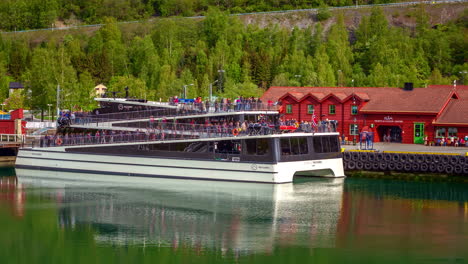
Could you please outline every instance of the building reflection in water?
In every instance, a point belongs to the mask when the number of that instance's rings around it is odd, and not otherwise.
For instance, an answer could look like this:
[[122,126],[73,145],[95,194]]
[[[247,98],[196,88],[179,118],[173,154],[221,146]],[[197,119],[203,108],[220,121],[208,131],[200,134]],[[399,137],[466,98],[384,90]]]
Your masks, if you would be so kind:
[[[91,225],[96,231],[95,240],[105,244],[177,247],[190,247],[201,250],[205,248],[218,250],[222,252],[233,251],[241,254],[253,252],[271,252],[275,246],[282,245],[313,247],[335,247],[335,237],[342,204],[343,179],[313,179],[300,183],[279,185],[243,183],[156,179],[135,178],[17,169],[17,174],[21,183],[30,186],[41,187],[45,195],[55,195],[55,199],[59,204],[59,224],[66,229],[81,225]],[[106,177],[105,181],[95,181]]]
[[[25,200],[26,196],[21,184],[19,184],[16,176],[5,176],[0,178],[0,206],[4,206],[8,207],[12,214],[13,215],[20,218],[24,216],[24,208]],[[14,172],[5,171],[5,168],[1,171],[8,175],[14,175]]]
[[394,250],[396,244],[398,249],[405,249],[409,251],[416,251],[422,255],[429,256],[433,255],[454,257],[466,253],[466,244],[468,240],[468,193],[466,184],[443,183],[439,182],[427,183],[396,181],[382,181],[370,179],[353,179],[345,184],[342,202],[341,217],[338,224],[337,247],[366,250],[370,251],[380,249]]

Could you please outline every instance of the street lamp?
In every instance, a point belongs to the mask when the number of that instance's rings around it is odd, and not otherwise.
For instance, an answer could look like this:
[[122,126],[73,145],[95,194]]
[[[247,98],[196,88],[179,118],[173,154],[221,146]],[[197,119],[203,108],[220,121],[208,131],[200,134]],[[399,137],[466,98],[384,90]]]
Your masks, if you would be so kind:
[[49,118],[50,120],[51,112],[51,108],[52,104],[47,104],[48,108],[48,112]]
[[341,87],[342,85],[342,72],[340,69],[337,71],[338,75],[338,86]]
[[301,85],[300,78],[303,76],[301,75],[295,75],[293,76],[299,80],[299,85]]
[[215,84],[219,81],[217,80],[213,81],[215,82],[210,83],[209,88],[209,101],[211,104],[212,100],[212,88],[213,84]]
[[218,85],[218,90],[222,92],[224,91],[222,91],[223,89],[223,76],[225,72],[225,70],[221,69],[220,69],[217,71],[219,75],[218,80],[219,80]]
[[184,89],[184,99],[186,99],[187,95],[187,86],[192,86],[195,84],[191,83],[193,84],[183,85]]
[[60,88],[60,85],[57,85],[56,94],[57,98],[56,102],[57,108],[57,117],[60,117],[60,90],[61,92]]
[[460,71],[459,73],[461,74],[462,80],[462,84],[466,84],[464,82],[465,73],[466,75],[468,72],[468,71]]

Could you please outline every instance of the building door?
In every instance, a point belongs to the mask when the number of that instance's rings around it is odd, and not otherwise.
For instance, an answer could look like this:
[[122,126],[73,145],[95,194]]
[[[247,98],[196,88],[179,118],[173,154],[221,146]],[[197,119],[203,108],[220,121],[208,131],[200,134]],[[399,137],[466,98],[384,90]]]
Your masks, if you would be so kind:
[[417,144],[423,144],[424,142],[424,123],[415,123],[414,126],[414,143]]
[[401,143],[402,141],[402,129],[398,126],[383,126],[381,125],[377,127],[377,133],[380,141],[383,142],[390,142]]

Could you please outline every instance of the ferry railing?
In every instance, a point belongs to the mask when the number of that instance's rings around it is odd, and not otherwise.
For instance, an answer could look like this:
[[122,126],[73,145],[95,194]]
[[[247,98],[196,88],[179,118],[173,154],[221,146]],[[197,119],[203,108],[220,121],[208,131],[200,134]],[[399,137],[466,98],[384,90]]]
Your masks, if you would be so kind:
[[173,122],[169,123],[161,123],[153,127],[149,127],[145,129],[133,131],[115,130],[97,130],[94,135],[89,132],[87,134],[81,133],[70,133],[63,135],[45,136],[33,141],[31,147],[48,147],[89,145],[100,144],[125,143],[146,142],[152,141],[154,142],[208,138],[234,138],[238,136],[251,136],[268,135],[299,132],[310,133],[317,133],[336,132],[336,124],[329,123],[326,125],[313,126],[308,123],[304,123],[297,126],[284,126],[265,123],[254,123],[244,126],[213,124],[196,124],[176,123]]
[[271,104],[255,103],[244,103],[235,105],[231,104],[222,104],[224,103],[207,105],[203,103],[193,103],[189,104],[183,103],[185,104],[172,104],[178,108],[157,109],[129,111],[114,113],[110,113],[95,115],[96,114],[85,113],[81,114],[77,113],[74,120],[66,120],[66,122],[71,122],[71,124],[81,125],[98,124],[126,120],[151,119],[169,118],[183,116],[192,116],[210,113],[215,114],[220,113],[239,112],[268,111],[278,111],[279,106]]

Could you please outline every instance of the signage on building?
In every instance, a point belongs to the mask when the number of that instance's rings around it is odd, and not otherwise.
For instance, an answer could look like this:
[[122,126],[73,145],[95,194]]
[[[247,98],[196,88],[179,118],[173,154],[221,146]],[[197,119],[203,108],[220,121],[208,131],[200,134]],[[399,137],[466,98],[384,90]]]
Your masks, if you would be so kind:
[[374,120],[375,123],[403,123],[403,120],[394,120],[392,116],[388,115],[389,116],[385,116],[382,120]]

